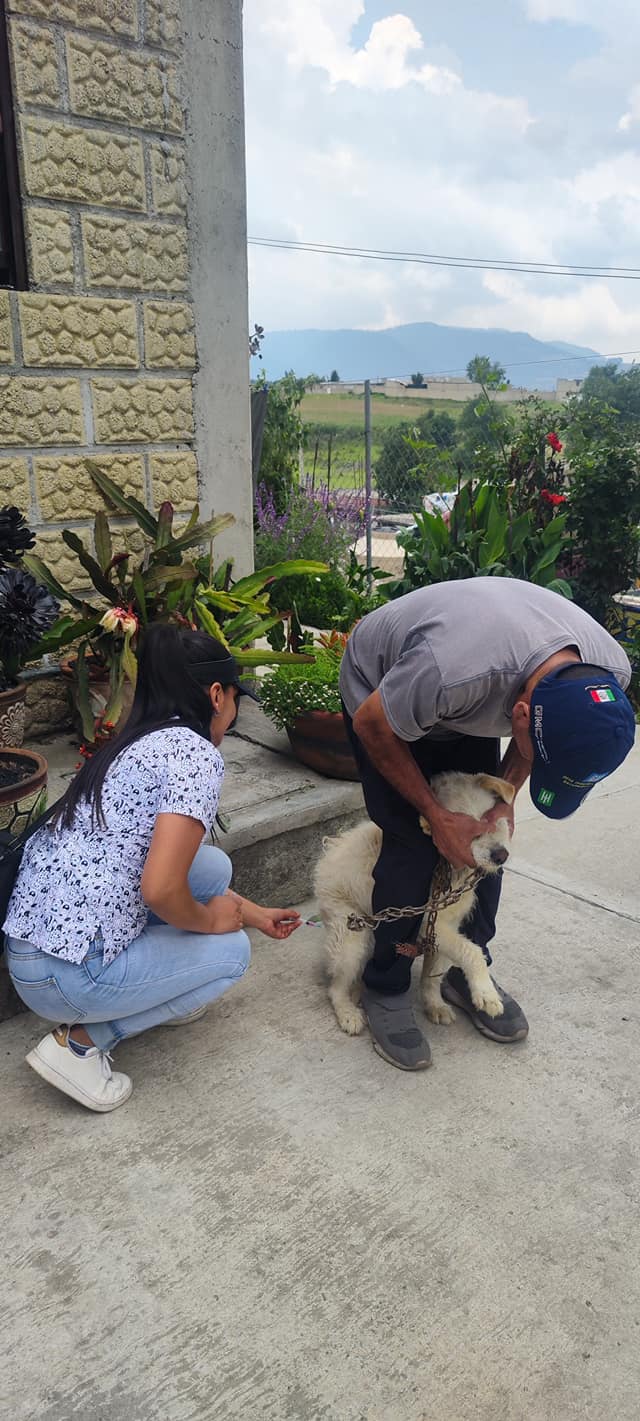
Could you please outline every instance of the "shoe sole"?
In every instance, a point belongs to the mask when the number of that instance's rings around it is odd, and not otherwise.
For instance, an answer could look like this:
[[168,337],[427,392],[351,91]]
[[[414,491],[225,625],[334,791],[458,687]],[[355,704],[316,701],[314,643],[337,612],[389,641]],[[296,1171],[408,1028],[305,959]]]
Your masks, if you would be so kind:
[[368,1017],[367,1018],[367,1024],[369,1028],[373,1048],[380,1057],[390,1064],[401,1070],[408,1072],[414,1072],[427,1069],[431,1066],[432,1062],[431,1056],[427,1059],[413,1066],[404,1064],[399,1061],[384,1050],[373,1033]]
[[465,1012],[471,1021],[476,1030],[488,1038],[500,1044],[511,1044],[526,1038],[528,1034],[528,1027],[520,1029],[512,1035],[508,1036],[495,1032],[483,1022],[478,1019],[478,1012],[458,993],[456,989],[447,985],[442,988],[442,994],[445,1001]]
[[97,1113],[108,1113],[125,1103],[131,1095],[133,1087],[131,1081],[127,1090],[114,1102],[110,1104],[99,1104],[79,1087],[62,1074],[54,1069],[45,1059],[40,1056],[36,1047],[26,1055],[26,1063],[42,1078],[54,1087],[71,1097],[79,1103]]
[[385,1051],[372,1035],[372,1044],[375,1051],[380,1057],[393,1066],[403,1071],[413,1073],[427,1069],[433,1064],[431,1059],[424,1061],[412,1066],[404,1064],[400,1062]]

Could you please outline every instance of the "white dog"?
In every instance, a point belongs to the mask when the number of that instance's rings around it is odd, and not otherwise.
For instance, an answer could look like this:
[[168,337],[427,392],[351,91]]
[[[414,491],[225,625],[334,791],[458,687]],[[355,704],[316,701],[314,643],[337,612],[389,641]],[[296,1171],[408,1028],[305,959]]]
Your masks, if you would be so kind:
[[[324,852],[315,869],[315,889],[327,935],[326,944],[330,982],[329,996],[341,1029],[349,1034],[360,1034],[367,1020],[358,1002],[361,973],[372,951],[373,937],[371,930],[352,931],[346,926],[349,914],[370,915],[373,885],[372,873],[382,845],[382,830],[368,820],[341,835],[325,840]],[[425,954],[421,983],[422,1002],[427,1016],[436,1023],[450,1024],[456,1016],[439,991],[444,958],[464,971],[475,1007],[496,1018],[504,1011],[481,949],[460,932],[475,903],[475,892],[471,886],[456,903],[439,911],[436,921],[436,956]],[[430,787],[446,809],[479,819],[499,802],[511,805],[515,793],[513,785],[490,775],[452,772],[435,775]],[[487,874],[497,872],[508,857],[511,830],[507,817],[499,817],[491,830],[473,840],[473,855],[478,868]],[[454,891],[472,872],[452,870],[451,886]],[[427,821],[420,819],[425,834],[430,833]],[[416,903],[421,899],[419,882],[416,886]]]

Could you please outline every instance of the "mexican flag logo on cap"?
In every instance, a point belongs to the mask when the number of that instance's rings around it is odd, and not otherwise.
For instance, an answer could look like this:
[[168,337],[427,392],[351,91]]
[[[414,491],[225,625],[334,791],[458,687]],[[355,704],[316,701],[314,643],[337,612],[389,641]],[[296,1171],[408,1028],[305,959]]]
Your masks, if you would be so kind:
[[609,687],[589,687],[591,697],[594,702],[599,703],[614,702],[616,698],[613,690]]

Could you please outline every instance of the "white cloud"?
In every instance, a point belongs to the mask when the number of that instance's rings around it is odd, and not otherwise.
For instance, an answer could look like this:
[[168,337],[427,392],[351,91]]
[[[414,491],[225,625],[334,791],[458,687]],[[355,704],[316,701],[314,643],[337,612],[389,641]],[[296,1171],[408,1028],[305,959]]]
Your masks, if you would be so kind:
[[592,281],[571,284],[571,289],[560,292],[553,288],[541,292],[532,288],[524,278],[492,272],[484,275],[483,287],[492,300],[463,307],[460,311],[461,323],[471,325],[493,325],[515,330],[526,330],[537,338],[545,340],[568,339],[575,343],[594,347],[606,354],[616,354],[634,350],[638,340],[638,314],[637,303],[632,308],[622,294],[622,286],[614,292],[608,284]]
[[[634,0],[586,0],[519,0],[538,22],[560,18],[593,24],[599,6],[603,37],[581,38],[582,76],[573,64],[571,28],[553,42],[564,46],[563,83],[542,93],[538,58],[531,74],[532,114],[523,95],[509,90],[509,65],[502,67],[502,92],[482,91],[468,80],[465,68],[497,75],[496,66],[443,44],[434,49],[413,18],[394,10],[369,25],[363,0],[245,0],[249,218],[252,235],[271,235],[381,249],[462,254],[532,261],[634,266],[640,234],[640,156],[633,146],[633,124],[618,129],[621,111],[635,112],[636,75],[619,79],[629,29],[640,25]],[[252,317],[269,329],[352,326],[374,328],[420,320],[530,330],[533,335],[583,343],[605,351],[633,348],[640,325],[640,285],[488,273],[251,249]],[[404,0],[413,17],[428,7]],[[626,6],[627,30],[619,22]]]
[[[296,69],[313,68],[325,71],[332,87],[342,83],[379,93],[399,90],[415,83],[436,96],[458,98],[463,90],[462,78],[450,68],[427,62],[411,62],[426,51],[424,40],[411,19],[405,14],[397,13],[375,22],[364,45],[356,49],[351,41],[353,29],[366,12],[363,0],[278,0],[261,0],[258,23],[263,32],[276,38],[283,48],[290,66]],[[505,99],[492,94],[467,90],[466,95],[485,113],[498,112],[524,130],[531,120],[524,101]]]
[[640,85],[636,85],[631,91],[628,101],[629,105],[628,109],[622,116],[619,121],[618,127],[620,131],[625,132],[629,130],[633,125],[640,122]]

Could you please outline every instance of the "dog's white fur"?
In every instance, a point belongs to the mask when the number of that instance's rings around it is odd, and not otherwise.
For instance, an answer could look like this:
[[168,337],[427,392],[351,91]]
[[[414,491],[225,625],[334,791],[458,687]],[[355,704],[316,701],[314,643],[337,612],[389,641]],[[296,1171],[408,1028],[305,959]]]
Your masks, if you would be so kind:
[[[330,999],[341,1029],[349,1034],[359,1034],[365,1025],[365,1016],[358,1002],[362,969],[372,952],[373,936],[371,930],[353,931],[347,928],[347,918],[350,913],[370,914],[373,885],[372,873],[382,845],[382,829],[367,820],[342,835],[325,840],[324,852],[315,869],[315,891],[325,927]],[[438,912],[436,923],[436,956],[425,956],[421,981],[422,1002],[427,1016],[436,1023],[451,1024],[455,1014],[441,996],[440,985],[444,959],[464,970],[475,1007],[493,1017],[501,1015],[504,1008],[493,984],[482,950],[460,932],[475,903],[475,892],[470,888],[456,903]],[[445,808],[479,819],[500,801],[510,805],[514,795],[513,785],[489,775],[452,772],[434,776],[431,788]],[[499,817],[491,830],[472,841],[476,865],[487,873],[496,873],[501,865],[492,854],[508,854],[511,832],[507,817]],[[458,886],[470,870],[452,871],[452,888]],[[419,881],[416,885],[416,902],[421,900]],[[428,835],[429,825],[422,818],[421,826]]]

